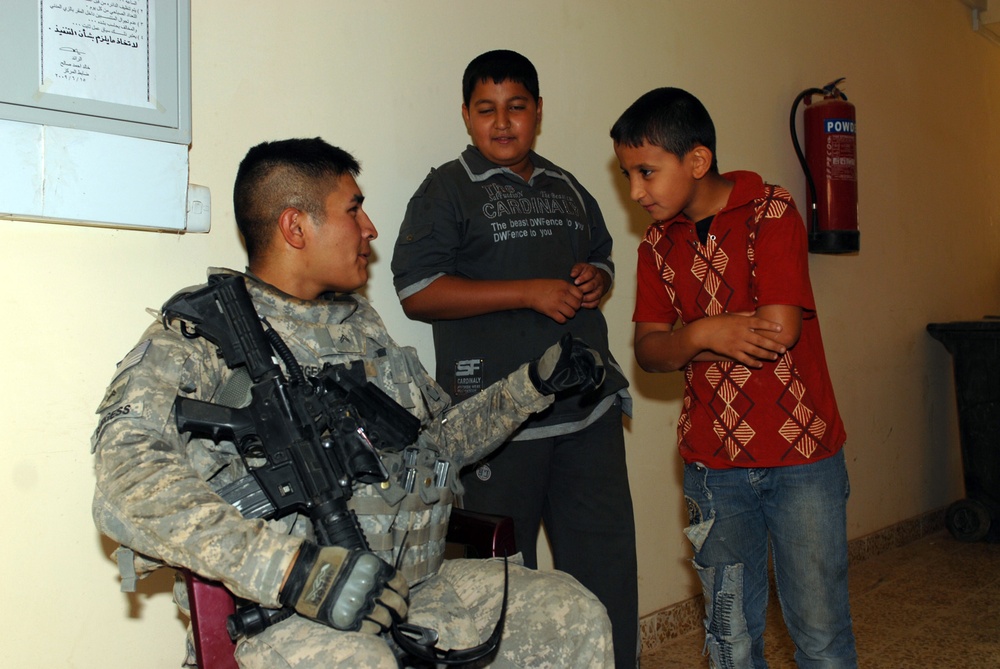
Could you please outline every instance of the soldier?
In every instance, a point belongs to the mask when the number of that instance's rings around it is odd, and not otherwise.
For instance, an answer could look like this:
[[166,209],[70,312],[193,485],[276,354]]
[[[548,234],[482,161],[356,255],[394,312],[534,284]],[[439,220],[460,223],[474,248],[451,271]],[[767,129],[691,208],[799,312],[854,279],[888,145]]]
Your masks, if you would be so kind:
[[[455,472],[497,447],[530,415],[549,406],[556,391],[600,382],[604,371],[599,356],[577,340],[556,342],[540,359],[524,365],[483,392],[455,406],[423,368],[412,348],[400,346],[390,337],[374,308],[355,291],[367,283],[371,241],[378,235],[362,206],[364,198],[355,180],[361,168],[352,156],[318,138],[263,143],[251,149],[240,165],[234,189],[235,216],[249,255],[247,274],[212,268],[210,277],[241,276],[257,313],[278,336],[305,375],[313,375],[324,366],[362,361],[366,378],[420,421],[419,438],[407,451],[408,465],[418,471],[412,493],[400,475],[400,454],[381,454],[390,478],[384,484],[355,484],[351,501],[372,550],[319,545],[310,519],[297,513],[270,520],[246,518],[217,492],[248,475],[247,465],[232,442],[195,438],[178,428],[173,404],[179,396],[241,408],[251,401],[249,391],[208,339],[192,335],[190,323],[166,316],[148,329],[137,346],[120,363],[98,411],[101,417],[93,438],[97,479],[93,513],[98,529],[121,544],[116,556],[128,581],[164,565],[182,567],[223,584],[236,595],[269,608],[289,607],[297,613],[239,642],[235,655],[241,667],[398,667],[397,655],[381,633],[398,620],[436,630],[439,649],[463,649],[483,644],[500,615],[505,566],[500,561],[443,560],[444,533],[454,493],[461,491]],[[559,572],[538,572],[511,565],[505,629],[491,667],[606,667],[614,663],[609,623],[603,606],[570,576]],[[430,470],[438,461],[446,462],[444,478]],[[185,610],[184,588],[177,588],[174,597]],[[186,666],[194,666],[190,647]]]

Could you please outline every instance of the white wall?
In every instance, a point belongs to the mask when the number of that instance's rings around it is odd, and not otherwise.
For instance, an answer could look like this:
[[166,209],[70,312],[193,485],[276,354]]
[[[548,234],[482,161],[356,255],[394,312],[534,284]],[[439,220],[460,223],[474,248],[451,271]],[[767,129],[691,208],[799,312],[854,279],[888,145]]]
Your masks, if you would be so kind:
[[429,327],[406,320],[391,289],[389,256],[405,203],[430,167],[453,157],[467,142],[460,116],[460,75],[469,59],[489,48],[515,48],[533,59],[540,73],[546,113],[537,149],[574,172],[600,201],[617,244],[618,284],[605,306],[614,350],[633,382],[637,413],[627,434],[639,536],[640,606],[644,615],[692,595],[674,433],[681,389],[679,376],[652,376],[636,370],[631,351],[634,251],[647,220],[627,200],[606,133],[618,114],[646,89],[663,85],[685,86],[701,97],[717,120],[721,168],[752,168],[804,198],[803,182],[787,134],[789,108],[797,92],[846,75],[846,91],[858,108],[862,253],[849,257],[811,257],[811,269],[834,381],[850,437],[847,454],[853,487],[848,528],[854,538],[946,504],[963,495],[949,356],[924,330],[926,323],[999,313],[1000,192],[1000,48],[972,32],[964,7],[954,0],[686,0],[609,3],[602,0],[476,1],[213,0],[193,3],[193,133],[190,180],[213,189],[213,228],[209,236],[166,234],[0,221],[0,312],[5,315],[0,341],[6,354],[0,499],[7,536],[1,559],[5,665],[23,667],[177,667],[184,628],[170,601],[166,576],[146,583],[138,596],[121,595],[109,545],[93,528],[89,510],[93,481],[89,444],[96,407],[117,361],[128,351],[150,319],[143,308],[156,308],[178,288],[201,281],[208,265],[244,266],[232,215],[229,192],[238,162],[249,146],[265,139],[319,135],[355,153],[362,160],[366,208],[382,233],[368,293],[398,340],[417,345],[430,362]]

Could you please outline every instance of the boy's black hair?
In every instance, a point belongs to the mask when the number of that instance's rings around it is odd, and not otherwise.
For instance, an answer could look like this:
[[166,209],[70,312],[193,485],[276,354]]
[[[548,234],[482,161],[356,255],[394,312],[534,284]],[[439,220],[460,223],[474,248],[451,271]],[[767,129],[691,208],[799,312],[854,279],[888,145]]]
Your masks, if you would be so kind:
[[648,92],[637,99],[619,118],[612,127],[610,134],[615,144],[637,147],[645,143],[657,146],[681,158],[697,146],[704,146],[712,152],[713,158],[710,170],[717,173],[716,138],[714,124],[706,108],[693,94],[679,88],[663,87]]
[[505,81],[511,81],[523,85],[537,102],[539,95],[539,86],[537,72],[531,61],[519,53],[509,50],[494,50],[482,54],[473,59],[468,65],[463,76],[463,100],[467,108],[470,103],[472,93],[478,83],[491,79],[495,83],[499,84]]
[[235,182],[233,197],[236,222],[247,248],[248,257],[251,262],[266,250],[272,238],[275,224],[282,211],[288,207],[296,207],[318,220],[325,216],[325,199],[330,191],[331,183],[346,173],[356,177],[360,172],[360,164],[351,154],[318,138],[308,139],[292,139],[261,143],[251,148],[240,163]]

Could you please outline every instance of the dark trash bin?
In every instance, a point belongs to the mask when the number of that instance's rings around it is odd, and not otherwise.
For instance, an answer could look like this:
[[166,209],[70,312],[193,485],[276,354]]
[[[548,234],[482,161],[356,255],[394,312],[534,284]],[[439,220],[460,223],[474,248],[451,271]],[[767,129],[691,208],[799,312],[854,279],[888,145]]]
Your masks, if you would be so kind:
[[986,318],[979,321],[970,321],[928,324],[927,329],[931,336],[940,341],[952,355],[957,399],[960,439],[966,498],[955,502],[946,511],[946,526],[955,538],[964,541],[1000,541],[1000,318]]

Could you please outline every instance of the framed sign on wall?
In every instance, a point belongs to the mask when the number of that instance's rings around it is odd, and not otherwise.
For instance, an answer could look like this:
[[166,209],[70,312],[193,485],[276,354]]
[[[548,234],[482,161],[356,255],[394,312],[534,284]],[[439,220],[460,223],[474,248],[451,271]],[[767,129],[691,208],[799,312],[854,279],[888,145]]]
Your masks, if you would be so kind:
[[180,232],[208,232],[210,214],[206,189],[188,184],[191,123],[190,0],[4,0],[0,24],[0,169],[0,218]]
[[4,0],[3,19],[0,23],[0,61],[5,69],[0,80],[0,118],[186,144],[191,140],[190,65],[190,0]]

